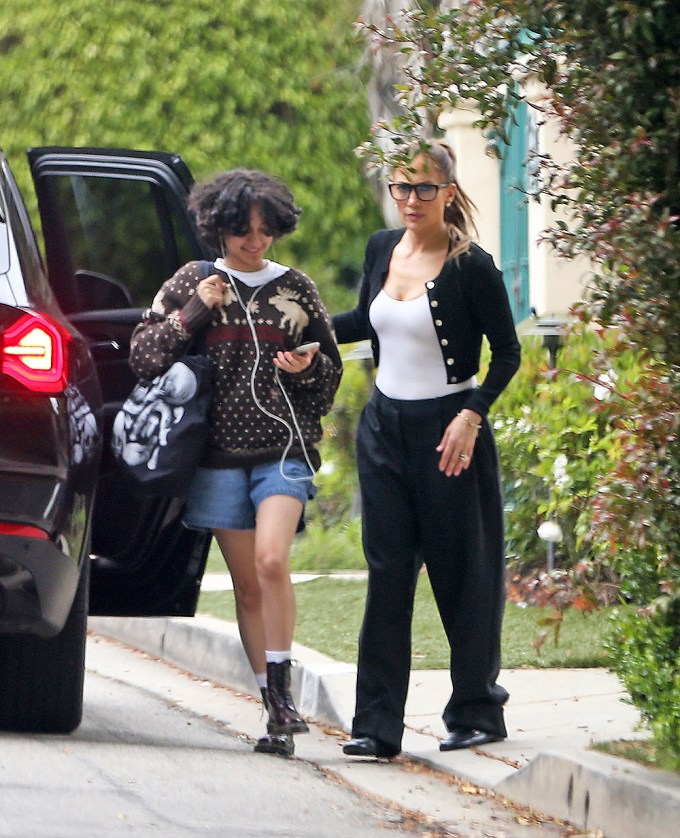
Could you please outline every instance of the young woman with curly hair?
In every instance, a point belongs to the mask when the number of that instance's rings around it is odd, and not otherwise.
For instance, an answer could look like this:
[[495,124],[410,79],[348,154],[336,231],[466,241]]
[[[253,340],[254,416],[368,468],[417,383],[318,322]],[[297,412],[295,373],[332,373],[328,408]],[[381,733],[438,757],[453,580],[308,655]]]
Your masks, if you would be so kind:
[[[269,712],[267,735],[256,744],[257,751],[290,754],[293,749],[292,734],[308,731],[290,695],[291,650],[295,620],[295,597],[289,570],[290,547],[297,530],[302,527],[305,502],[314,495],[313,477],[321,462],[316,446],[322,435],[320,419],[330,410],[341,375],[341,363],[330,320],[313,281],[298,270],[265,258],[273,242],[295,230],[300,213],[287,186],[277,179],[259,170],[235,169],[193,188],[188,204],[203,239],[220,254],[209,276],[201,278],[200,262],[190,262],[163,284],[132,339],[131,364],[138,376],[151,378],[171,366],[197,332],[204,332],[208,356],[214,360],[215,377],[208,452],[189,489],[184,520],[187,526],[211,529],[233,579],[238,625],[244,648]],[[319,344],[300,354],[294,350],[305,343]]]

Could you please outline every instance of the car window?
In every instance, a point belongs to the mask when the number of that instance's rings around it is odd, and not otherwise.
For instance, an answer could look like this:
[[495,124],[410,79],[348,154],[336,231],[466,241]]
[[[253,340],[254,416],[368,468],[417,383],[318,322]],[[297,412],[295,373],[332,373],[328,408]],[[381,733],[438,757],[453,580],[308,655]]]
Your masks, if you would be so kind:
[[0,191],[0,273],[3,274],[7,273],[9,266],[9,249],[7,217],[2,194]]
[[74,271],[92,273],[108,276],[123,283],[129,291],[134,305],[148,306],[162,282],[174,273],[176,266],[192,259],[193,250],[187,234],[185,221],[178,208],[169,205],[161,188],[153,182],[142,178],[125,178],[78,174],[54,175],[52,185],[68,241]]
[[5,162],[0,159],[0,177],[2,184],[0,191],[0,302],[16,305],[30,305],[48,306],[53,304],[52,292],[45,276],[35,238],[29,218],[15,182]]
[[[2,194],[0,191],[0,304],[5,304],[14,305],[27,303],[27,299],[24,292],[21,300],[18,300],[16,294],[16,282],[13,286],[10,280],[10,268],[11,264],[10,253],[10,245],[11,245],[9,224],[3,200]],[[23,287],[20,287],[19,291],[24,291]]]

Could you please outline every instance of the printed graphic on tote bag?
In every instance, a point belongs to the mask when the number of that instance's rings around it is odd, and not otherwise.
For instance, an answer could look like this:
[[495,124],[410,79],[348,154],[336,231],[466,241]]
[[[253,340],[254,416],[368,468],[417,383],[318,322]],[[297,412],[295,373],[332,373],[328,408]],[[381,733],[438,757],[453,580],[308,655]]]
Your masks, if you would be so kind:
[[179,361],[174,363],[167,372],[148,383],[139,383],[125,402],[115,420],[112,431],[112,446],[115,454],[131,467],[145,464],[149,470],[156,470],[160,449],[167,445],[170,432],[184,414],[184,405],[196,395],[198,388],[198,381],[195,373],[184,363]]
[[74,463],[79,464],[90,457],[97,450],[97,441],[99,432],[96,418],[82,394],[73,384],[69,383],[65,391],[68,418],[72,443],[71,448],[71,456]]

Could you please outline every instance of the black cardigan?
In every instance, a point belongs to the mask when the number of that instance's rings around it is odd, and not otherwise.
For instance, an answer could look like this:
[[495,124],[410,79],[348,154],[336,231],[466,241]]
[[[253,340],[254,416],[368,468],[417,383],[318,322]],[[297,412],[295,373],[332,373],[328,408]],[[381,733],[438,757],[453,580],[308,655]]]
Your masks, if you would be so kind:
[[[447,261],[438,277],[425,283],[433,321],[449,383],[464,381],[479,372],[482,337],[486,334],[491,350],[491,360],[487,374],[481,386],[469,391],[464,407],[486,416],[492,404],[505,388],[520,365],[520,349],[507,294],[501,272],[495,267],[492,257],[476,244],[472,244],[468,252],[455,259]],[[370,305],[381,289],[386,278],[393,250],[405,232],[403,228],[396,230],[382,230],[374,234],[367,243],[359,300],[355,309],[333,316],[333,322],[339,344],[370,339],[375,365],[379,364],[379,342],[368,316]]]

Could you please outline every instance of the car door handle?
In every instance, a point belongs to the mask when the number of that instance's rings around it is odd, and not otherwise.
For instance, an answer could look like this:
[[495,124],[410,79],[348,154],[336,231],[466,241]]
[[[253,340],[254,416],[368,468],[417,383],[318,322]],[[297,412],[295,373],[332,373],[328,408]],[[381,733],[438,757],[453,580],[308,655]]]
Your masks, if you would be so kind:
[[121,348],[119,343],[114,340],[105,340],[103,341],[92,341],[89,345],[90,350],[94,359],[97,360],[110,360],[119,357]]

